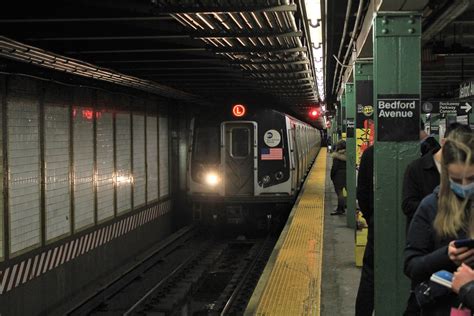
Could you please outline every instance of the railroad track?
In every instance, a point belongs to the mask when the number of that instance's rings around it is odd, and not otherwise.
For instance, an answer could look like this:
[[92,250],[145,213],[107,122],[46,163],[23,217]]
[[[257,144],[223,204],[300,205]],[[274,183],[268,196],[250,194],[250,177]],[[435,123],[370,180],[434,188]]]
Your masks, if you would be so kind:
[[248,240],[244,238],[226,239],[205,234],[196,227],[189,227],[178,234],[162,247],[146,258],[113,282],[102,288],[70,312],[69,315],[174,315],[178,314],[203,315],[234,315],[242,313],[263,269],[276,241],[275,233],[266,237]]

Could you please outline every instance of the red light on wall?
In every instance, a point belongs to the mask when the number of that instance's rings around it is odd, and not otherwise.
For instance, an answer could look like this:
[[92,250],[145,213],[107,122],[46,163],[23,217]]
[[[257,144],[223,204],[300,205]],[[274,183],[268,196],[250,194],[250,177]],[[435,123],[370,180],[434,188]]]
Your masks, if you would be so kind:
[[93,118],[93,112],[94,114],[93,110],[82,110],[82,114],[83,118],[87,119],[88,120],[92,120]]
[[244,105],[240,104],[233,105],[232,112],[235,117],[241,117],[245,115],[246,111],[246,109]]

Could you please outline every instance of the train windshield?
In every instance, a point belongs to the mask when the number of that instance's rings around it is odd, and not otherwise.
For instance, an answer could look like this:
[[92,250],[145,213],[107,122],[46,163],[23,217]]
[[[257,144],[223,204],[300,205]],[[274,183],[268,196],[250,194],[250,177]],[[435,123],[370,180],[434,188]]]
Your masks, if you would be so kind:
[[220,131],[219,133],[219,129],[216,125],[215,127],[197,127],[194,141],[193,152],[193,161],[203,163],[211,164],[220,162],[219,139]]

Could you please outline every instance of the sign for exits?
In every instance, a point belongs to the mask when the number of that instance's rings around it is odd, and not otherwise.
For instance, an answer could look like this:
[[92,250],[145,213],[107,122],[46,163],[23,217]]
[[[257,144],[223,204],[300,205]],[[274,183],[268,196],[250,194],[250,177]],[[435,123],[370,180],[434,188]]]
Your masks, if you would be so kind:
[[470,101],[423,101],[421,108],[421,113],[432,113],[439,114],[443,116],[447,114],[466,115],[472,112],[472,102]]
[[394,94],[392,95],[378,95],[376,104],[377,108],[377,115],[378,120],[377,129],[377,137],[378,141],[391,141],[395,142],[402,141],[415,141],[419,139],[420,103],[419,95],[401,94]]

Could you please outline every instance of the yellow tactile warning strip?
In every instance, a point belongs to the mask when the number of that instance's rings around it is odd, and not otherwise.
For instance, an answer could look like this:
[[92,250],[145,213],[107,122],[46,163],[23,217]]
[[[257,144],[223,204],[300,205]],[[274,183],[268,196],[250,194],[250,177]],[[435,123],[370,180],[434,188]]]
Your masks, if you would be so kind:
[[292,220],[265,288],[258,304],[256,315],[320,315],[320,307],[321,276],[322,262],[325,182],[326,172],[326,149],[322,148],[314,165],[308,176],[300,198],[294,206]]

